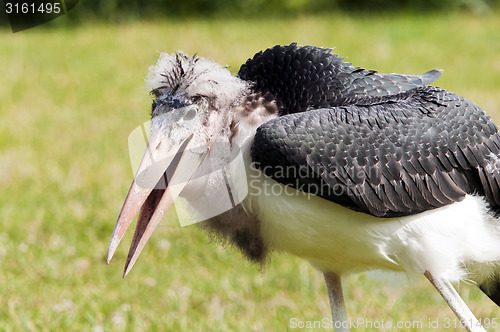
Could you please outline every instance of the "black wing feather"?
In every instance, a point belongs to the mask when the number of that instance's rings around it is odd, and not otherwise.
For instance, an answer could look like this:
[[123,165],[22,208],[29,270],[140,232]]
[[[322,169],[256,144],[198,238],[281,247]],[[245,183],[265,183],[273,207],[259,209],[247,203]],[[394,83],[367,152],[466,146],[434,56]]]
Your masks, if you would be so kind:
[[[382,217],[409,215],[449,204],[462,199],[466,193],[484,195],[495,210],[500,211],[500,138],[497,127],[489,117],[475,104],[440,88],[424,86],[438,79],[442,72],[434,70],[421,75],[382,74],[354,66],[328,49],[292,44],[287,46],[277,46],[257,54],[243,65],[237,75],[242,79],[250,81],[255,92],[271,93],[281,104],[280,117],[262,125],[257,131],[252,149],[252,160],[275,180],[300,190],[315,193],[324,198],[354,209]],[[301,176],[287,175],[287,169],[299,168]]]
[[[380,217],[389,217],[411,215],[459,201],[468,193],[484,195],[493,207],[500,207],[500,163],[497,158],[500,154],[498,129],[491,119],[476,105],[463,98],[436,87],[421,86],[412,90],[402,99],[369,105],[345,105],[285,115],[268,122],[258,128],[252,148],[252,157],[255,164],[263,169],[266,174],[279,182],[301,190],[308,187],[303,184],[313,184],[320,189],[319,196],[353,209]],[[279,176],[277,172],[287,168],[300,167],[310,169],[306,176],[300,177]],[[399,84],[403,78],[391,76],[391,80]],[[415,84],[410,76],[408,84]],[[360,93],[360,84],[354,93]]]
[[355,104],[373,104],[375,98],[383,102],[389,99],[398,100],[399,96],[419,86],[432,83],[442,75],[441,71],[433,70],[421,75],[382,74],[371,70],[355,67],[336,54],[329,53],[333,50],[310,46],[300,47],[294,43],[287,46],[277,46],[258,53],[241,66],[238,75],[242,80],[252,81],[255,92],[270,93],[282,102],[283,108],[280,114],[287,114],[328,107]]

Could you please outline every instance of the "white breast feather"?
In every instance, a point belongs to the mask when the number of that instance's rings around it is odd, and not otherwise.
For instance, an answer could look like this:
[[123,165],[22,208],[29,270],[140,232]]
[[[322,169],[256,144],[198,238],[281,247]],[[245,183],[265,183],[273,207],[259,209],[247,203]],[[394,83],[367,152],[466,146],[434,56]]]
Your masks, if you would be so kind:
[[364,213],[356,212],[316,196],[302,193],[278,183],[267,177],[259,170],[254,169],[249,171],[250,194],[245,202],[246,206],[259,216],[262,222],[262,234],[271,249],[289,252],[310,261],[312,265],[323,271],[331,271],[343,274],[381,269],[397,272],[405,272],[410,275],[430,271],[435,276],[454,282],[466,280],[482,283],[495,270],[500,272],[500,222],[488,213],[484,199],[478,196],[467,195],[463,201],[416,215],[397,218],[377,218]]

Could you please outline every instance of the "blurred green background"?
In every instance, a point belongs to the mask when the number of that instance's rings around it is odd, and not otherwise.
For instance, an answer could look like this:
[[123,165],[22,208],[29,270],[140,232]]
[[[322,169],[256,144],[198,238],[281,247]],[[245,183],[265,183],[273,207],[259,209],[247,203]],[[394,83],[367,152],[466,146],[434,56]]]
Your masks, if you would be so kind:
[[[121,278],[131,233],[127,235],[110,265],[106,265],[105,256],[110,235],[133,175],[129,163],[127,137],[134,128],[148,119],[151,97],[143,86],[148,67],[154,63],[160,51],[173,52],[180,49],[229,65],[233,72],[257,51],[279,44],[298,43],[329,47],[358,66],[379,71],[418,74],[434,68],[445,69],[436,84],[475,101],[500,124],[500,14],[497,9],[498,1],[312,1],[305,0],[273,1],[256,0],[236,1],[209,0],[169,1],[107,1],[87,0],[80,3],[68,14],[42,26],[13,34],[4,20],[0,32],[0,331],[283,331],[290,330],[290,319],[319,320],[330,315],[323,278],[305,262],[285,254],[275,254],[263,271],[245,261],[236,249],[220,247],[195,226],[181,228],[172,213],[159,226],[128,278]],[[430,284],[421,277],[409,286],[391,281],[387,283],[360,275],[344,278],[347,309],[351,319],[422,322],[424,329],[408,328],[417,331],[427,330],[428,322],[438,319],[441,327],[448,318],[454,331],[454,315]],[[500,317],[500,310],[472,285],[462,284],[459,291],[474,313],[483,320]]]

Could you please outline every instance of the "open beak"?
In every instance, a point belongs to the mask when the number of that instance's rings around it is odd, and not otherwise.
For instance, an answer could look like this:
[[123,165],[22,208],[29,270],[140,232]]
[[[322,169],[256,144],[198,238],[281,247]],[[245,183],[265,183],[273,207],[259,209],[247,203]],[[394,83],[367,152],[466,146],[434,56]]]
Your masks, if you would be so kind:
[[171,206],[204,160],[207,152],[193,152],[193,134],[175,144],[171,144],[168,135],[158,131],[151,135],[145,152],[120,213],[111,238],[107,254],[107,263],[109,263],[127,229],[138,212],[139,216],[128,255],[123,276],[127,275],[133,266],[149,238],[160,222],[163,216]]

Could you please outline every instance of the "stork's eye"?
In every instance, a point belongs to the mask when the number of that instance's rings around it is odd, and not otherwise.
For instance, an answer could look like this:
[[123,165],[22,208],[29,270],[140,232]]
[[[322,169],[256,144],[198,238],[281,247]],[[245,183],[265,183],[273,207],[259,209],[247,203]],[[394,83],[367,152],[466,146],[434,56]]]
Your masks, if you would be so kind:
[[188,108],[183,117],[183,119],[188,121],[193,119],[195,118],[197,114],[197,110],[196,106],[192,106]]

